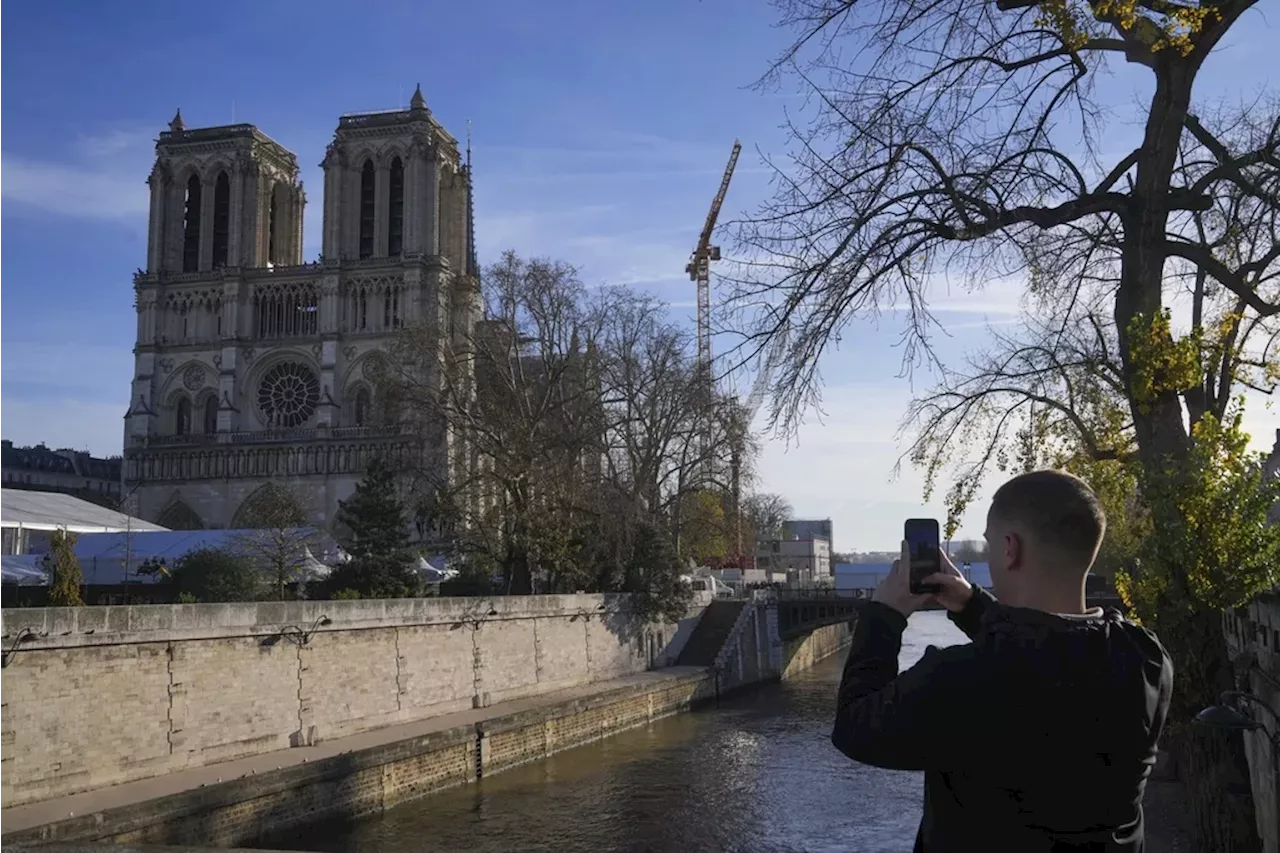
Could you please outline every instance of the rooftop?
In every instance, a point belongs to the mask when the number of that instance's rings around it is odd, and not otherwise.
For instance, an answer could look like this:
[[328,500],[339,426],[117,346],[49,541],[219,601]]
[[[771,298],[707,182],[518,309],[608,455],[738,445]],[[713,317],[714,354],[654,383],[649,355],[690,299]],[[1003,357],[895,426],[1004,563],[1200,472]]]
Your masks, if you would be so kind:
[[168,529],[63,493],[6,489],[0,489],[0,523],[5,527],[51,530],[61,527],[73,532],[164,531]]

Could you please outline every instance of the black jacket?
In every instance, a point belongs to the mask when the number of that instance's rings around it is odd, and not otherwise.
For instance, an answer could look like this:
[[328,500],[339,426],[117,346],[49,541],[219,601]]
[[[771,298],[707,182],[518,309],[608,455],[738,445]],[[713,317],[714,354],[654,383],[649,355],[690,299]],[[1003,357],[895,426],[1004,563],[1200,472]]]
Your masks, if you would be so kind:
[[1155,636],[1110,609],[1095,618],[1065,617],[1003,605],[976,586],[970,604],[949,618],[974,642],[942,649],[930,646],[917,664],[899,676],[898,659],[906,618],[890,607],[873,601],[859,612],[839,694],[832,743],[855,761],[890,769],[926,771],[923,815],[914,850],[920,853],[991,851],[1081,851],[1141,853],[1144,846],[1142,798],[1168,708],[1173,678],[1172,661]]

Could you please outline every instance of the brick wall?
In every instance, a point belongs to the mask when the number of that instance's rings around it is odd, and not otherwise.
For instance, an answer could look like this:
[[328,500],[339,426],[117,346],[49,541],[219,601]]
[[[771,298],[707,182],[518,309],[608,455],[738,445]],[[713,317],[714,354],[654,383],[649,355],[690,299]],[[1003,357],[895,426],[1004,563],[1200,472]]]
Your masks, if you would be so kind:
[[[1260,596],[1246,608],[1239,608],[1224,615],[1224,627],[1238,673],[1247,673],[1248,683],[1241,686],[1265,702],[1275,713],[1280,713],[1280,587]],[[1244,733],[1246,753],[1249,764],[1259,831],[1263,841],[1263,853],[1280,853],[1280,780],[1277,776],[1275,747],[1270,739],[1278,735],[1276,718],[1251,704],[1245,708],[1247,714],[1267,727],[1262,730]]]
[[[580,595],[471,599],[435,599],[27,609],[4,610],[0,642],[13,653],[4,672],[0,767],[0,797],[12,806],[217,762],[625,675],[649,668],[651,648],[659,650],[659,664],[675,656],[705,601],[680,625],[642,624],[630,619],[623,596]],[[323,617],[330,619],[303,643],[301,639]]]

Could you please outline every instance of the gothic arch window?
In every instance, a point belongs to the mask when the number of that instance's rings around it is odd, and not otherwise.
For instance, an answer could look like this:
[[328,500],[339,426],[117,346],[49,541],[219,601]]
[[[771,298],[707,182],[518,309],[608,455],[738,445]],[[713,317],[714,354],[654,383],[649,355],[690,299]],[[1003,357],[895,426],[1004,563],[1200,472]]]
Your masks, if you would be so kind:
[[205,400],[203,410],[203,433],[211,435],[217,433],[218,398],[212,395]]
[[193,272],[199,269],[201,191],[201,183],[198,175],[192,174],[187,183],[184,204],[183,235],[183,264],[182,268],[184,272]]
[[361,259],[373,257],[375,206],[375,171],[372,159],[366,160],[361,173],[360,196],[359,243],[359,255]]
[[192,411],[191,402],[187,397],[183,396],[178,399],[175,409],[175,435],[182,436],[191,434],[192,418]]
[[225,171],[220,171],[215,181],[214,191],[212,264],[215,269],[227,266],[228,262],[230,189],[229,179]]
[[256,288],[253,299],[258,337],[265,339],[291,337],[311,337],[318,333],[318,289],[313,282],[293,282],[289,283],[263,285]]
[[358,389],[355,397],[354,406],[354,422],[355,426],[361,427],[369,425],[371,404],[369,391],[363,387]]
[[293,493],[273,483],[267,483],[249,495],[240,506],[232,520],[231,527],[235,529],[262,528],[285,528],[306,525],[306,517]]
[[181,500],[175,500],[162,512],[157,521],[160,526],[175,530],[200,530],[205,528],[203,521],[197,513],[187,504]]
[[388,254],[394,258],[402,253],[403,245],[404,198],[404,168],[400,158],[396,157],[392,162],[390,169],[389,184],[389,212],[388,221],[389,225]]
[[270,199],[268,226],[268,263],[275,265],[277,259],[279,207],[277,193],[272,192]]
[[282,182],[277,182],[273,188],[270,204],[268,247],[268,259],[274,266],[288,263],[289,201],[288,186]]

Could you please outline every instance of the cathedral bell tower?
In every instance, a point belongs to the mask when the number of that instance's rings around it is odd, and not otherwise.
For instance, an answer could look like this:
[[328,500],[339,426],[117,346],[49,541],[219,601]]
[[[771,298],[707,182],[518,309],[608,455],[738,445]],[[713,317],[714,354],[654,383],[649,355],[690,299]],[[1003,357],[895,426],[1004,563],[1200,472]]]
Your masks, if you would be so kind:
[[415,90],[408,110],[343,115],[322,164],[325,172],[323,258],[342,261],[442,257],[453,273],[470,273],[471,181],[468,165],[461,160],[457,141],[433,117],[419,88]]
[[148,273],[161,274],[209,272],[223,267],[292,266],[302,262],[302,228],[305,197],[295,156],[249,124],[187,130],[179,111],[156,143],[157,158],[148,183],[151,190],[150,227],[148,238]]
[[244,270],[301,265],[305,196],[295,155],[248,123],[188,130],[179,110],[156,142],[156,159],[149,178],[150,214],[146,270],[139,270],[134,282],[138,322],[134,380],[126,422],[126,443],[172,429],[188,430],[203,424],[208,433],[229,429],[234,409],[230,397],[220,391],[202,403],[208,411],[169,413],[158,397],[164,366],[195,347],[218,347],[238,334]]

